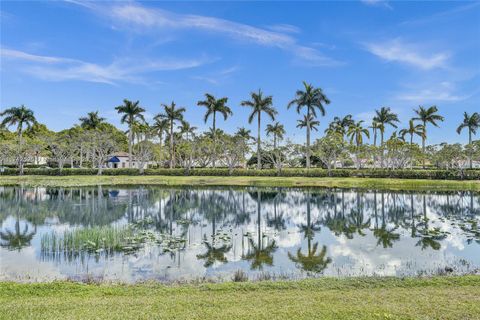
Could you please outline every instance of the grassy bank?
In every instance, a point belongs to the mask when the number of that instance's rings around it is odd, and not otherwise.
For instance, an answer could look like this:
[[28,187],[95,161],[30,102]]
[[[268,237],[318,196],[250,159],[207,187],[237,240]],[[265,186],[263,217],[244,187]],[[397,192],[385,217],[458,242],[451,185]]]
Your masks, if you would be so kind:
[[70,187],[100,185],[149,185],[172,186],[252,186],[295,187],[327,187],[350,188],[372,188],[390,190],[435,190],[442,191],[455,190],[480,191],[480,181],[429,180],[413,179],[369,178],[323,178],[301,177],[237,177],[181,176],[0,176],[0,185],[14,185],[60,187]]
[[233,283],[167,286],[156,284],[122,285],[89,285],[64,282],[45,284],[28,284],[0,283],[0,319],[215,319],[476,319],[480,319],[480,276],[465,276],[461,277],[438,277],[426,279],[415,278],[411,279],[377,278],[339,280],[330,278],[300,281],[282,282]]

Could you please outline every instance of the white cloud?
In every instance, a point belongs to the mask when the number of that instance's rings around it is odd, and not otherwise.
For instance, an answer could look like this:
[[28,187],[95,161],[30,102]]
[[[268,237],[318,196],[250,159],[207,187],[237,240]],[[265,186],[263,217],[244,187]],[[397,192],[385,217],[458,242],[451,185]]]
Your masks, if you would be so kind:
[[449,54],[445,52],[433,53],[425,53],[417,46],[403,41],[398,38],[390,41],[379,43],[369,43],[365,44],[366,49],[371,53],[389,62],[398,62],[410,65],[425,70],[430,70],[436,68],[445,68],[449,57]]
[[272,31],[224,19],[206,16],[187,14],[177,14],[166,10],[149,8],[133,2],[124,3],[118,2],[112,4],[108,6],[90,2],[80,2],[80,4],[97,12],[98,14],[109,17],[115,25],[124,26],[139,31],[147,30],[152,31],[163,32],[167,29],[182,30],[186,29],[216,33],[236,39],[251,42],[260,45],[275,47],[291,53],[303,60],[311,65],[320,66],[330,66],[340,64],[336,60],[325,56],[318,50],[298,44],[296,39],[289,34],[298,31],[298,28],[288,25],[277,25],[272,27],[277,31]]
[[361,0],[362,3],[366,5],[373,6],[381,6],[389,9],[393,9],[389,3],[385,0]]
[[1,48],[0,53],[4,59],[22,63],[20,69],[27,73],[42,79],[53,81],[76,80],[113,84],[120,82],[143,82],[141,75],[150,72],[176,70],[191,68],[210,62],[212,60],[205,57],[194,59],[187,59],[183,60],[171,58],[167,58],[155,60],[143,59],[118,59],[107,65],[102,65],[69,58],[50,56],[36,55],[16,50],[5,48]]
[[396,96],[396,99],[399,100],[413,102],[417,103],[440,102],[455,102],[464,100],[469,98],[472,95],[459,95],[455,93],[455,85],[449,82],[441,82],[441,83],[432,85],[428,87],[401,93]]

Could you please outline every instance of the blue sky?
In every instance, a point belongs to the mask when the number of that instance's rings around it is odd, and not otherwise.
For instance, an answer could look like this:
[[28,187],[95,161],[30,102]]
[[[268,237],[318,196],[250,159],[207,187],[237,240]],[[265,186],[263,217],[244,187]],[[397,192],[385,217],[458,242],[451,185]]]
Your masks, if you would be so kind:
[[231,133],[242,125],[256,130],[247,124],[248,109],[240,106],[240,101],[247,99],[250,92],[259,88],[274,97],[274,104],[279,112],[278,120],[285,124],[289,137],[303,142],[305,132],[295,128],[298,116],[293,108],[287,111],[286,105],[304,80],[322,88],[332,102],[327,108],[327,116],[321,119],[321,133],[334,116],[351,114],[370,123],[374,110],[386,105],[396,111],[405,126],[417,105],[437,105],[446,119],[439,129],[429,129],[429,143],[465,141],[467,135],[458,136],[454,130],[466,112],[480,111],[480,2],[390,2],[373,0],[353,2],[132,2],[88,2],[71,0],[38,2],[2,1],[0,10],[1,26],[1,88],[0,109],[24,104],[33,109],[39,121],[56,130],[70,127],[89,111],[97,110],[112,123],[119,125],[119,118],[114,109],[123,99],[140,100],[149,118],[161,111],[160,104],[172,101],[187,108],[186,119],[201,130],[211,125],[202,123],[204,110],[195,104],[206,92],[227,97],[235,115],[225,123],[219,121],[219,127]]

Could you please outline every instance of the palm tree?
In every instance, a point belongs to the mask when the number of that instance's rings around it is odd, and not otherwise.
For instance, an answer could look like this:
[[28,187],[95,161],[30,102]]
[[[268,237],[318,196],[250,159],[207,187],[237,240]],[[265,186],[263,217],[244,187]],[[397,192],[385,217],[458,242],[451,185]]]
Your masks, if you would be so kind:
[[[155,121],[153,125],[152,126],[152,132],[158,136],[159,140],[159,150],[160,158],[162,155],[163,135],[168,132],[169,124],[168,120],[164,119],[155,118],[154,121]],[[161,157],[160,160],[161,162]]]
[[128,131],[128,141],[129,163],[129,167],[132,167],[132,152],[133,136],[133,132],[132,127],[136,121],[145,121],[143,114],[146,111],[139,104],[138,100],[134,102],[124,99],[122,105],[116,107],[117,113],[122,114],[121,123],[127,123],[129,128]]
[[[379,131],[380,129],[381,142],[381,146],[383,149],[384,143],[384,137],[385,127],[388,125],[393,126],[391,127],[397,128],[396,122],[399,122],[398,115],[392,112],[391,111],[389,107],[383,107],[379,110],[375,110],[376,114],[373,120],[377,124]],[[384,159],[384,152],[382,148],[381,153],[381,165],[383,168],[384,164],[383,157]]]
[[285,132],[284,126],[278,122],[276,122],[272,125],[273,124],[268,124],[265,131],[266,131],[267,136],[273,135],[274,147],[275,150],[277,146],[277,139],[282,140],[284,136]]
[[36,124],[36,119],[32,110],[27,108],[23,104],[19,107],[15,107],[9,108],[0,113],[0,117],[4,117],[2,121],[2,126],[6,126],[17,125],[17,134],[19,138],[19,143],[22,144],[22,140],[23,128],[25,126],[29,129],[35,122]]
[[352,115],[347,115],[342,118],[336,117],[334,117],[334,120],[330,123],[328,128],[325,131],[326,134],[336,133],[340,134],[342,138],[342,143],[344,138],[344,137],[349,127],[353,124],[354,124],[354,120],[352,119]]
[[211,114],[213,117],[212,130],[213,134],[213,138],[214,150],[212,164],[215,168],[216,156],[216,113],[218,112],[222,114],[225,120],[233,114],[230,108],[226,104],[229,98],[225,97],[217,99],[212,95],[207,93],[205,95],[206,99],[202,101],[202,100],[197,102],[197,106],[206,106],[207,110],[204,117],[204,122],[206,123]]
[[368,128],[372,129],[373,137],[373,146],[376,147],[377,135],[377,130],[379,130],[382,126],[381,127],[377,121],[376,122],[375,116],[373,120],[372,121],[372,125]]
[[[472,134],[475,135],[480,126],[480,114],[476,112],[469,116],[467,112],[464,112],[464,118],[462,123],[458,126],[456,130],[459,135],[464,128],[468,128],[469,138],[469,144],[473,143],[472,142]],[[470,155],[469,157],[469,165],[471,169],[472,167],[472,160]]]
[[[296,96],[293,100],[289,102],[287,108],[289,108],[293,105],[297,105],[297,113],[300,113],[303,107],[307,108],[306,118],[305,118],[308,122],[312,119],[317,117],[316,110],[318,109],[323,117],[325,115],[325,111],[324,104],[329,104],[330,101],[323,92],[321,88],[315,88],[310,84],[303,82],[304,90],[297,90]],[[310,134],[311,126],[307,122],[306,128],[306,164],[307,168],[310,168]],[[309,116],[313,114],[313,118]]]
[[[423,123],[424,136],[422,136],[422,151],[425,156],[425,151],[426,145],[425,147],[427,136],[427,124],[430,123],[437,127],[438,127],[437,121],[444,121],[444,117],[438,114],[438,109],[435,105],[428,108],[424,108],[423,106],[419,106],[419,108],[414,110],[417,115],[413,120],[419,120]],[[425,157],[423,157],[423,168],[425,168]]]
[[94,130],[98,128],[101,124],[105,122],[105,118],[99,116],[99,111],[94,111],[96,112],[89,112],[86,117],[83,117],[79,118],[80,124],[81,127],[88,130]]
[[399,135],[404,139],[404,138],[408,133],[410,136],[410,144],[413,145],[413,136],[416,135],[423,137],[424,135],[424,129],[423,125],[419,124],[415,125],[414,121],[412,118],[410,121],[409,119],[409,124],[408,128],[403,129],[399,131]]
[[328,265],[333,260],[329,257],[326,257],[327,249],[325,245],[323,245],[322,249],[317,255],[318,246],[318,242],[313,245],[313,249],[311,246],[311,241],[308,237],[308,251],[306,256],[302,253],[300,247],[297,251],[295,256],[288,252],[288,256],[290,260],[299,265],[300,265],[302,270],[309,272],[320,273],[324,271]]
[[260,149],[261,143],[261,114],[262,112],[271,118],[272,122],[274,120],[277,113],[276,109],[272,106],[273,104],[273,100],[272,96],[263,96],[263,92],[259,89],[258,92],[251,92],[251,100],[246,100],[241,102],[241,106],[246,106],[252,108],[252,111],[249,116],[248,121],[251,124],[256,115],[257,117],[257,169],[261,169],[261,153]]
[[309,126],[310,130],[318,131],[318,128],[317,128],[320,124],[321,123],[317,120],[314,120],[313,116],[311,114],[309,118],[307,115],[304,115],[304,118],[299,120],[297,120],[297,128],[307,128],[305,127]]
[[185,121],[181,121],[181,125],[177,127],[180,131],[180,133],[183,137],[184,133],[186,136],[186,140],[189,140],[189,137],[193,137],[192,138],[195,136],[195,132],[197,129],[197,127],[193,126],[191,126],[189,122]]
[[177,108],[175,103],[173,100],[170,105],[164,104],[160,105],[164,108],[164,113],[161,113],[155,116],[155,120],[167,120],[169,124],[170,132],[169,131],[170,145],[170,153],[169,168],[173,168],[175,164],[174,149],[174,135],[173,130],[175,121],[183,121],[183,114],[186,110],[184,107]]
[[355,123],[351,126],[350,127],[347,132],[347,136],[351,138],[351,142],[355,141],[356,146],[359,147],[363,144],[363,138],[364,134],[368,139],[370,137],[369,130],[363,127],[363,120],[362,120]]
[[[251,133],[251,131],[243,127],[239,128],[235,134],[236,136],[240,137],[245,147],[243,149],[243,159],[245,160],[245,154],[245,153],[247,149],[248,143],[249,140],[253,139],[250,133]],[[245,161],[244,162],[244,168],[246,168],[246,161]]]

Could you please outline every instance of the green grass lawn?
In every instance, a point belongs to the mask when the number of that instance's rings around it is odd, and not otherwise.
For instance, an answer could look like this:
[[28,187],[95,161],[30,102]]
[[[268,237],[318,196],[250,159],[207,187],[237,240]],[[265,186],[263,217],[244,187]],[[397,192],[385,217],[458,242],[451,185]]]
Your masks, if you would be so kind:
[[175,186],[264,186],[287,187],[327,187],[350,188],[370,188],[394,190],[426,190],[430,191],[441,190],[463,190],[480,191],[480,181],[427,180],[411,179],[369,178],[331,178],[285,177],[246,177],[178,176],[36,176],[0,176],[0,185],[15,185],[61,187],[70,187],[100,185],[152,185]]
[[35,284],[0,283],[0,319],[188,319],[480,319],[480,276],[463,276],[457,277],[412,278],[403,279],[383,278],[335,279],[331,278],[297,281],[187,285],[166,285],[148,283],[134,285],[84,284],[77,284],[66,282]]

